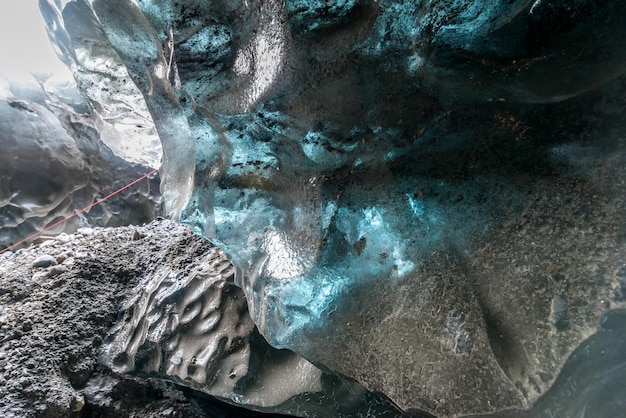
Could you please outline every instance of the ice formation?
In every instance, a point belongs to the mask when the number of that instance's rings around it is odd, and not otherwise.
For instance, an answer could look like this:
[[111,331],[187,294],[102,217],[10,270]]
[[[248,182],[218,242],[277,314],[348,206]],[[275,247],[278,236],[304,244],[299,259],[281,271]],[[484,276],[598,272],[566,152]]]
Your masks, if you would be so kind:
[[[60,221],[149,172],[151,167],[125,160],[115,155],[103,142],[91,118],[88,107],[73,83],[54,84],[46,83],[45,77],[39,79],[39,83],[16,83],[0,76],[0,177],[0,249],[11,245]],[[158,186],[158,177],[142,182],[111,199],[48,231],[48,234],[70,233],[80,226],[116,226],[149,222],[162,212],[162,201]]]
[[[239,268],[236,280],[247,297],[252,319],[272,346],[291,349],[313,363],[357,380],[372,391],[382,392],[404,410],[451,416],[531,407],[551,387],[570,353],[596,331],[610,310],[624,309],[623,286],[625,184],[623,135],[624,79],[599,92],[581,95],[618,78],[626,69],[626,9],[621,2],[504,0],[404,1],[399,0],[255,1],[80,0],[68,2],[41,1],[55,40],[66,56],[85,54],[74,70],[98,79],[100,69],[122,64],[138,90],[93,92],[92,106],[128,95],[127,103],[144,100],[163,145],[162,190],[170,213],[222,248]],[[94,33],[105,48],[92,56],[85,49]]]
[[[66,33],[62,17],[57,13],[57,9],[48,5],[44,2],[39,2],[41,11],[46,22],[49,33],[55,40],[54,44],[60,53],[60,57],[71,70],[83,97],[90,106],[90,114],[103,142],[119,157],[127,161],[156,168],[160,166],[162,154],[162,148],[153,122],[142,97],[116,53],[107,40],[103,32],[89,22],[71,16],[71,7],[65,17],[75,22]],[[103,101],[101,97],[109,97]]]
[[[289,350],[278,350],[272,347],[260,336],[249,315],[245,296],[242,290],[234,284],[235,268],[220,250],[212,246],[206,241],[170,221],[170,243],[149,259],[141,281],[131,293],[122,310],[122,314],[104,342],[102,356],[104,363],[117,373],[130,373],[168,379],[231,403],[261,411],[315,418],[326,416],[371,416],[397,418],[402,414],[388,400],[370,393],[356,382],[324,372],[305,359]],[[137,239],[142,240],[150,231],[137,232]]]

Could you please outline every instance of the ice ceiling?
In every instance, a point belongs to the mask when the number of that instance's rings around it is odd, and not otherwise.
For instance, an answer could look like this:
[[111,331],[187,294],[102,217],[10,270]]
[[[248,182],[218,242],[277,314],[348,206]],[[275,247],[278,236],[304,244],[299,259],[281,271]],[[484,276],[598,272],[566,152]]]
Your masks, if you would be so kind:
[[[427,411],[444,417],[539,406],[572,352],[624,306],[624,198],[624,133],[626,49],[626,7],[621,2],[502,0],[466,1],[337,0],[195,1],[39,1],[51,35],[103,126],[133,125],[130,143],[150,129],[143,121],[152,120],[163,148],[162,189],[170,213],[221,247],[238,267],[237,282],[245,292],[254,322],[273,347],[292,349],[310,361],[384,394],[405,411]],[[624,357],[613,359],[624,370]],[[147,154],[157,148],[145,142]],[[560,392],[562,408],[568,395]]]

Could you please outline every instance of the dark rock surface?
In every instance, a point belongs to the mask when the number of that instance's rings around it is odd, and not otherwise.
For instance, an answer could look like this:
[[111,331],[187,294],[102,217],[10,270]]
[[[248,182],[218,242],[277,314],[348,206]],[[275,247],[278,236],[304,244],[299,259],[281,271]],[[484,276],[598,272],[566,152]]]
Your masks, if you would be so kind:
[[[259,335],[248,315],[245,296],[233,283],[233,267],[219,250],[178,224],[163,220],[143,227],[85,230],[75,234],[40,239],[34,246],[1,255],[0,263],[0,415],[8,417],[66,417],[70,416],[127,417],[253,417],[262,414],[228,405],[206,394],[211,394],[231,404],[269,412],[292,412],[300,416],[366,416],[368,410],[380,417],[397,417],[401,414],[385,400],[370,394],[357,384],[324,373],[294,353],[272,349]],[[187,387],[174,387],[173,382]]]
[[[75,234],[46,239],[40,239],[39,243],[8,256],[4,254],[0,263],[1,294],[0,299],[0,354],[1,358],[0,389],[0,415],[7,417],[60,417],[83,416],[118,417],[200,417],[204,415],[191,405],[177,388],[157,381],[141,380],[116,375],[98,365],[99,349],[106,334],[115,321],[120,305],[127,295],[128,290],[140,277],[142,265],[136,263],[138,255],[132,247],[132,235],[136,228],[129,227],[110,231],[99,229],[88,235]],[[49,267],[32,265],[46,255],[54,260]],[[154,238],[153,245],[160,246],[166,244]]]
[[[87,235],[78,234],[42,239],[34,245],[0,257],[0,415],[4,417],[39,417],[44,418],[67,417],[178,417],[183,418],[256,416],[238,409],[234,412],[226,405],[202,398],[205,411],[183,395],[183,389],[156,379],[135,378],[114,373],[98,363],[101,345],[110,327],[115,323],[120,306],[141,276],[147,256],[153,251],[168,247],[171,239],[183,230],[174,224],[163,223],[145,228],[129,227],[114,229],[98,229]],[[54,260],[49,267],[32,266],[33,262],[45,256]],[[135,246],[138,233],[148,241],[143,249]]]

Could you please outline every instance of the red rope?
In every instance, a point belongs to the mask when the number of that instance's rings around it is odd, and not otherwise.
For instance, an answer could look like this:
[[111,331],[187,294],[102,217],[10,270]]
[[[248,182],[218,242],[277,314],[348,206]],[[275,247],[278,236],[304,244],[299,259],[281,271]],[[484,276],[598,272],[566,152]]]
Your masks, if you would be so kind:
[[84,212],[85,212],[98,205],[119,193],[129,188],[146,178],[158,172],[158,169],[155,169],[150,172],[137,179],[103,198],[100,199],[88,206],[57,222],[23,239],[12,245],[0,250],[0,254],[9,251],[18,246],[40,235],[45,232],[54,228],[57,226],[62,224]]

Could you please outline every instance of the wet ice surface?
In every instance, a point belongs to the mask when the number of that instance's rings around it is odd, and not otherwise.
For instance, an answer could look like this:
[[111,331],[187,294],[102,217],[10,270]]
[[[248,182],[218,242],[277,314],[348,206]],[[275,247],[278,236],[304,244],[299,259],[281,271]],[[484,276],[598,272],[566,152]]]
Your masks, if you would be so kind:
[[[369,413],[384,417],[399,417],[399,412],[385,399],[368,392],[357,383],[325,373],[295,353],[270,347],[259,335],[248,315],[242,291],[233,284],[233,267],[221,251],[173,221],[159,220],[144,226],[81,229],[76,233],[49,238],[4,257],[0,263],[0,413],[2,417],[69,416],[77,413],[105,417],[245,417],[274,416],[243,410],[241,406],[268,412],[292,413],[298,416],[365,416]],[[214,395],[212,400],[186,389],[187,395],[203,406],[194,406],[172,382]],[[240,408],[219,402],[217,397]]]
[[[229,403],[259,411],[307,417],[334,416],[374,416],[393,418],[400,416],[400,412],[384,398],[368,392],[360,384],[324,372],[300,356],[288,350],[278,350],[270,346],[259,334],[249,315],[246,300],[242,290],[234,284],[235,268],[221,251],[182,227],[164,221],[156,232],[164,239],[166,232],[171,232],[170,244],[157,255],[152,256],[135,288],[129,291],[117,321],[104,341],[101,356],[102,361],[115,372],[167,379],[211,395]],[[138,244],[150,242],[154,231],[142,227],[134,236]]]
[[626,378],[626,355],[622,348],[626,338],[626,313],[622,310],[608,314],[601,319],[602,326],[599,331],[579,346],[571,355],[554,384],[547,392],[529,411],[506,411],[492,415],[498,418],[541,418],[564,417],[581,418],[590,416],[599,417],[614,417],[621,416],[626,406],[626,392],[624,383]]
[[[62,59],[73,72],[77,84],[85,101],[89,103],[92,120],[100,135],[101,139],[115,155],[129,162],[155,168],[161,166],[162,148],[150,114],[136,87],[130,78],[127,70],[100,30],[90,22],[73,16],[70,9],[65,17],[75,22],[68,34],[72,36],[71,45],[69,36],[63,33],[63,26],[55,12],[42,1],[40,7],[44,18],[53,30],[57,48],[62,52]],[[98,99],[103,95],[108,95],[111,99],[105,102]]]
[[[239,268],[236,280],[246,294],[253,322],[274,347],[288,347],[314,363],[355,379],[371,390],[384,393],[404,410],[421,409],[444,417],[531,407],[551,388],[568,356],[600,327],[605,313],[625,307],[620,294],[624,252],[624,78],[616,79],[626,68],[623,4],[516,1],[403,2],[387,1],[293,1],[190,3],[161,1],[69,3],[61,10],[48,1],[49,8],[58,12],[55,40],[67,48],[81,43],[88,32],[107,42],[106,59],[124,64],[138,91],[124,91],[134,101],[141,93],[164,147],[163,192],[169,212],[221,247]],[[93,103],[116,101],[118,95],[100,90]],[[86,58],[77,68],[86,71],[99,60]]]
[[[127,161],[113,154],[103,142],[89,115],[89,109],[73,83],[59,84],[36,84],[34,78],[31,84],[25,83],[19,84],[0,78],[0,196],[0,243],[3,248],[27,237],[71,215],[149,172],[151,167]],[[150,221],[161,212],[161,200],[157,177],[142,182],[111,199],[52,229],[48,233],[74,232],[80,225],[116,226]]]

